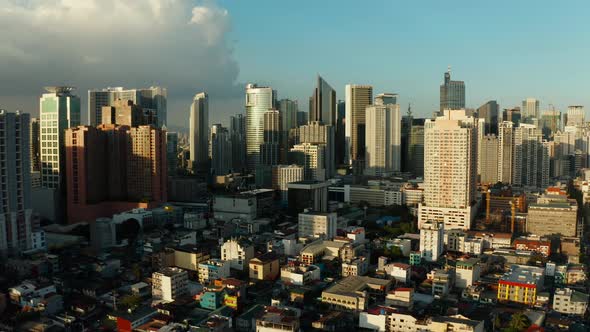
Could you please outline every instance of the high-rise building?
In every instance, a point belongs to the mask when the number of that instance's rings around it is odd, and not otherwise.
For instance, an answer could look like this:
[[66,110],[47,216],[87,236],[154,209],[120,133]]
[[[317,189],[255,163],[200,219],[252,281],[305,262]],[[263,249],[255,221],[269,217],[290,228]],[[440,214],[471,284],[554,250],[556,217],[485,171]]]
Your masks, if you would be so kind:
[[247,84],[246,89],[246,102],[245,106],[246,110],[246,144],[247,164],[249,172],[254,172],[260,163],[260,147],[264,142],[264,112],[275,108],[276,98],[276,92],[269,87],[260,87],[255,84]]
[[562,113],[557,110],[553,109],[541,112],[540,120],[538,118],[538,126],[541,130],[544,138],[549,140],[556,132],[562,128],[561,123]]
[[128,156],[127,169],[127,191],[128,199],[134,201],[149,201],[166,202],[166,194],[167,178],[166,149],[165,133],[161,129],[150,126],[139,126],[141,127],[130,128],[127,133],[128,137],[128,147],[127,152]]
[[328,125],[335,126],[337,121],[336,106],[336,92],[322,77],[318,75],[317,80],[317,85],[313,93],[312,97],[310,97],[309,121],[316,121]]
[[153,87],[138,89],[129,89],[127,90],[122,87],[113,87],[97,90],[88,90],[88,120],[89,125],[95,126],[102,123],[102,106],[112,106],[117,100],[130,101],[135,105],[152,114],[154,119],[154,125],[161,127],[166,124],[167,114],[167,92],[166,88],[151,86]]
[[443,222],[429,221],[425,221],[420,228],[420,251],[421,255],[426,261],[433,262],[437,261],[442,254],[444,249],[444,232],[445,226]]
[[112,105],[102,107],[102,111],[101,124],[111,124],[131,126],[148,125],[157,125],[157,119],[152,111],[153,110],[145,110],[135,104],[130,100],[117,100],[110,104]]
[[209,159],[208,155],[209,141],[208,137],[209,127],[209,108],[208,95],[204,92],[195,94],[190,109],[189,134],[190,158],[193,170],[202,169],[208,164]]
[[397,104],[397,102],[398,94],[392,93],[380,93],[375,97],[374,104],[377,105]]
[[237,114],[230,117],[230,130],[232,153],[232,167],[233,171],[241,172],[243,170],[247,167],[246,150],[246,121],[245,117],[241,114]]
[[365,159],[365,173],[369,175],[378,176],[388,176],[395,172],[401,172],[401,117],[399,104],[377,104],[366,107],[366,127],[365,150],[366,154]]
[[345,129],[346,159],[349,164],[364,159],[365,155],[365,113],[366,107],[372,104],[373,94],[373,90],[372,86],[366,85],[359,85],[347,84],[345,90],[346,102]]
[[304,167],[304,180],[311,180],[324,181],[326,178],[326,170],[324,167],[325,145],[321,144],[301,143],[302,144],[297,144],[290,150],[291,158],[293,162]]
[[450,66],[448,70],[444,75],[444,81],[440,88],[440,112],[447,109],[452,110],[465,109],[465,85],[463,81],[455,81],[451,80]]
[[212,126],[211,133],[211,148],[212,146],[211,166],[215,175],[224,175],[230,173],[233,167],[232,156],[232,142],[230,134],[227,128],[222,127],[219,123],[216,125]]
[[504,109],[502,119],[502,121],[506,121],[511,122],[516,126],[521,122],[522,115],[519,107],[515,107],[517,108],[508,109]]
[[548,146],[543,144],[542,131],[532,124],[521,124],[514,129],[514,168],[512,184],[518,186],[545,187],[548,185],[549,175],[549,151],[547,151]]
[[73,87],[46,87],[48,93],[44,93],[40,98],[41,140],[40,138],[41,150],[41,165],[42,185],[46,188],[57,189],[62,187],[65,183],[63,176],[65,169],[64,133],[67,128],[78,126],[80,123],[80,98],[72,94]]
[[444,222],[446,229],[469,229],[475,214],[477,162],[477,121],[473,117],[467,116],[465,110],[444,110],[443,115],[434,120],[426,120],[425,126],[424,181],[425,186],[424,203],[419,206],[419,224],[429,221]]
[[334,127],[330,125],[326,125],[316,121],[311,121],[306,125],[300,126],[297,130],[297,143],[308,143],[323,146],[324,154],[322,158],[323,162],[322,168],[326,169],[326,177],[331,179],[335,174],[335,138]]
[[477,114],[478,118],[485,120],[485,135],[492,134],[497,134],[498,130],[498,119],[499,107],[495,99],[487,102],[481,106],[477,110]]
[[277,110],[269,110],[263,113],[263,125],[264,129],[263,134],[263,142],[260,146],[260,165],[270,166],[279,164],[280,158],[281,141],[280,140],[282,131],[281,128],[281,113]]
[[30,148],[31,172],[41,172],[40,145],[40,122],[39,118],[31,118],[30,127]]
[[167,172],[169,176],[173,176],[177,174],[178,166],[178,132],[170,132],[166,131],[166,156],[168,168]]
[[480,143],[481,148],[478,157],[479,161],[480,177],[480,182],[483,183],[494,184],[498,182],[498,168],[499,164],[498,160],[499,152],[499,140],[494,134],[485,136]]
[[337,165],[342,165],[348,163],[345,159],[346,140],[345,139],[345,126],[346,106],[345,101],[339,100],[336,107],[337,111],[337,120],[335,130],[335,161]]
[[107,179],[107,169],[105,166],[105,158],[112,157],[106,154],[106,135],[100,130],[94,127],[86,126],[78,126],[80,127],[70,128],[65,131],[66,158],[66,166],[67,174],[66,178],[67,186],[67,197],[68,219],[71,222],[79,222],[78,207],[88,205],[99,203],[108,200],[108,191],[105,185],[105,179]]
[[[69,223],[84,221],[92,221],[101,217],[109,217],[114,214],[140,207],[149,208],[159,205],[166,200],[165,187],[161,187],[166,183],[166,150],[153,145],[154,136],[145,132],[150,128],[157,133],[162,131],[150,126],[138,127],[145,128],[144,132],[136,133],[132,141],[131,136],[131,130],[137,132],[138,128],[129,129],[129,127],[103,124],[97,127],[83,126],[66,129],[65,136],[67,171],[67,215]],[[129,184],[133,184],[136,191],[129,195]],[[127,171],[131,161],[137,169]],[[146,156],[145,152],[150,150],[154,153]],[[150,160],[160,160],[156,163],[151,163]],[[137,190],[145,190],[138,195]],[[136,156],[132,153],[143,153]],[[142,184],[151,181],[156,183]],[[151,189],[155,192],[146,192]]]
[[297,115],[298,111],[298,105],[297,101],[292,100],[288,99],[281,99],[278,103],[278,108],[281,115],[281,162],[286,162],[288,157],[287,156],[289,149],[293,146],[289,144],[289,133],[291,129],[298,127]]
[[585,123],[585,113],[584,106],[578,105],[573,105],[568,107],[566,115],[566,126],[583,126]]
[[538,100],[534,98],[528,98],[524,100],[523,99],[522,105],[521,114],[523,121],[528,123],[533,118],[534,118],[538,119],[540,115],[539,110],[540,112],[539,105],[539,100]]
[[30,140],[30,115],[25,113],[12,113],[0,110],[0,149],[1,170],[0,175],[0,227],[0,255],[17,254],[23,250],[33,249],[33,233],[39,230],[39,224],[33,221],[31,203],[31,167],[29,158]]
[[405,171],[410,172],[418,177],[424,177],[424,127],[425,119],[412,119],[412,122],[407,145],[407,151],[405,160],[406,164]]
[[294,182],[298,182],[304,180],[304,170],[303,166],[297,165],[277,165],[272,168],[272,188],[280,191],[281,195],[281,200],[283,204],[288,204],[288,184]]
[[514,162],[514,124],[510,121],[504,121],[499,124],[498,145],[498,173],[497,180],[505,184],[511,184],[513,180]]

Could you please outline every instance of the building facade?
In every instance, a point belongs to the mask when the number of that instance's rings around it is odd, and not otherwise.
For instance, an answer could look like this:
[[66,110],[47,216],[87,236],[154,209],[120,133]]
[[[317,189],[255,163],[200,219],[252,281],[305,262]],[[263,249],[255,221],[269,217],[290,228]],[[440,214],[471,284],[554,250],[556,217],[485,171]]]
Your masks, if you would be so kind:
[[[381,105],[371,105],[366,108],[365,157],[365,172],[367,175],[380,176],[387,176],[401,171],[401,117],[399,105],[395,104],[385,104]],[[390,98],[383,100],[392,100]]]
[[275,108],[276,100],[276,92],[269,87],[260,87],[255,84],[248,84],[246,87],[246,99],[245,103],[246,113],[246,149],[248,170],[254,172],[260,163],[260,147],[264,142],[264,112]]
[[189,136],[190,156],[191,166],[193,169],[197,168],[201,168],[207,164],[209,159],[208,154],[209,138],[208,140],[209,124],[209,108],[208,95],[204,92],[196,94],[193,98],[190,108],[189,127]]
[[365,111],[366,107],[372,104],[373,94],[373,90],[372,86],[366,85],[358,85],[350,84],[345,87],[345,104],[346,114],[345,129],[346,159],[350,165],[355,161],[362,160],[365,156]]

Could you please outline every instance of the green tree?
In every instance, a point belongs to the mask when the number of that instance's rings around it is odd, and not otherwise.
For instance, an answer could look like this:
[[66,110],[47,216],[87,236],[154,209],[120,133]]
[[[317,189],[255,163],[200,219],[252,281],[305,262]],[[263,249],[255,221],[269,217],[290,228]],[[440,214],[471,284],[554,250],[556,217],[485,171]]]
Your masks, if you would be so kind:
[[527,316],[522,313],[516,313],[514,314],[513,314],[509,324],[508,328],[512,329],[515,331],[522,331],[529,327],[531,323]]

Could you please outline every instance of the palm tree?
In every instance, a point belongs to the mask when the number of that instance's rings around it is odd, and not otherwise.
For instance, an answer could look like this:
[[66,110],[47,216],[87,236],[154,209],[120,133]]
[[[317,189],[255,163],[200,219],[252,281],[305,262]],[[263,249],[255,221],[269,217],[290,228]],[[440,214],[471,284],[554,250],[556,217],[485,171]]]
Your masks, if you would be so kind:
[[509,327],[517,331],[522,331],[529,327],[531,323],[527,316],[522,313],[515,313],[514,315],[513,313],[511,320],[509,324]]

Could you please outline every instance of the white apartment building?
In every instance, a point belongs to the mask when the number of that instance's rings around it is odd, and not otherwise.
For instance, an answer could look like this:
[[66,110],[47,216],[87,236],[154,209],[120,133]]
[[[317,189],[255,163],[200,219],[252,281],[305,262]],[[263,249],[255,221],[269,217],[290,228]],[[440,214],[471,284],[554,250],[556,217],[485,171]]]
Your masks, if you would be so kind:
[[465,110],[444,110],[444,114],[434,120],[426,120],[425,126],[424,181],[425,186],[424,203],[419,206],[419,225],[426,221],[444,222],[446,229],[469,229],[475,214],[477,163],[477,123],[473,117],[467,115]]
[[569,288],[557,288],[555,291],[553,301],[553,310],[564,314],[577,315],[583,316],[586,312],[588,308],[589,295],[580,292]]
[[323,237],[326,239],[331,239],[336,236],[337,222],[337,213],[325,213],[309,211],[298,214],[298,231],[299,237]]
[[204,284],[208,284],[218,279],[226,278],[230,276],[230,262],[219,259],[210,259],[204,262],[198,264],[198,278],[200,283]]
[[246,268],[247,270],[249,261],[254,257],[255,253],[254,248],[251,242],[245,239],[239,238],[241,239],[232,239],[225,241],[221,248],[221,259],[230,263],[230,267],[234,269],[242,271]]
[[427,261],[431,262],[435,261],[440,257],[444,250],[444,230],[445,224],[442,222],[427,221],[422,224],[420,230],[420,251],[423,258]]
[[386,104],[384,105],[371,105],[366,108],[365,153],[365,174],[375,176],[387,176],[392,174],[401,170],[401,117],[399,104]]
[[187,294],[188,290],[188,272],[182,269],[173,267],[167,267],[158,272],[154,272],[152,275],[152,296],[154,300],[159,300],[167,302],[171,302],[179,297]]

